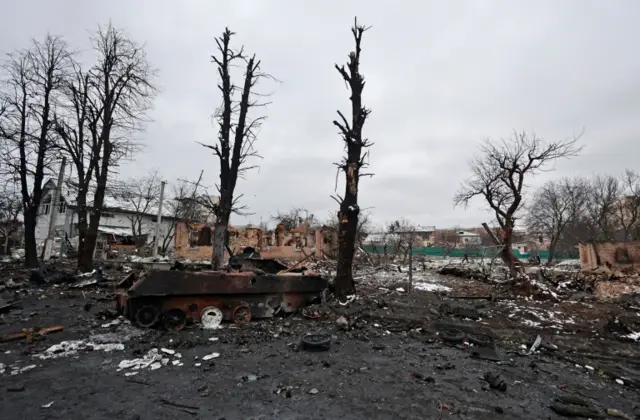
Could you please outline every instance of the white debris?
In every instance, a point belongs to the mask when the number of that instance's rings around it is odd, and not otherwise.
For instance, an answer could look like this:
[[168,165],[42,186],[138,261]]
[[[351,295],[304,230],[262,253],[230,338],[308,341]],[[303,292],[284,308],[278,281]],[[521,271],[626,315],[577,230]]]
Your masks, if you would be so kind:
[[20,369],[20,373],[23,373],[33,369],[37,367],[36,366],[34,363],[33,365],[29,365],[24,367]]
[[173,355],[176,353],[175,350],[170,349],[166,348],[161,348],[160,351],[166,354]]
[[447,287],[439,284],[423,282],[418,282],[414,284],[413,288],[417,290],[428,291],[428,292],[443,291],[449,291],[452,289],[449,287]]
[[133,372],[126,372],[124,375],[127,377],[133,376],[138,374],[140,372],[136,371],[131,371]]
[[112,326],[116,326],[120,324],[121,324],[122,321],[119,319],[115,319],[111,321],[101,325],[103,328],[107,328]]
[[160,368],[163,365],[159,362],[163,357],[158,353],[158,349],[154,348],[141,358],[126,360],[121,361],[118,366],[118,370],[129,369],[137,370],[149,368],[156,363],[157,363]]
[[350,295],[346,296],[346,300],[343,302],[339,301],[338,303],[342,306],[345,306],[352,302],[356,300],[357,296],[354,294],[352,295]]
[[50,408],[53,404],[54,402],[52,401],[48,403],[41,406],[43,408]]
[[616,379],[615,382],[620,385],[624,385],[624,381],[620,379]]
[[399,287],[395,289],[396,291],[401,293],[405,292],[405,289],[401,287]]
[[199,363],[195,363],[196,368],[197,367],[199,367],[203,364]]
[[173,360],[172,363],[172,365],[176,366],[180,364],[181,362],[178,360]]
[[149,370],[156,370],[161,368],[162,366],[163,365],[159,362],[155,362],[151,364],[149,368],[151,369]]
[[622,337],[628,338],[633,340],[638,341],[640,340],[640,332],[635,332],[624,336]]
[[50,347],[40,354],[34,356],[41,359],[50,359],[76,355],[82,351],[103,351],[107,352],[124,350],[124,345],[121,343],[106,343],[102,344],[100,343],[86,342],[82,340],[75,340],[71,341],[63,341]]
[[536,339],[531,347],[527,353],[527,355],[532,355],[537,349],[540,345],[542,340],[542,337],[539,335],[537,335]]
[[589,365],[585,365],[584,367],[588,370],[590,371],[594,371],[594,367],[593,367]]
[[208,354],[202,357],[203,362],[204,361],[207,361],[212,359],[217,358],[220,356],[220,353],[213,352],[215,353]]
[[207,340],[214,342],[219,340],[219,338],[217,337],[211,337]]

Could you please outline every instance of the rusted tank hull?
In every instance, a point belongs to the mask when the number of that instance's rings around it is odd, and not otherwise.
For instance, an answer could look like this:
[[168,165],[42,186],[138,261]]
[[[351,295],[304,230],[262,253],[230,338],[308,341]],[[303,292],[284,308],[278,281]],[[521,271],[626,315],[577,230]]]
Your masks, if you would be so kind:
[[130,278],[119,284],[117,306],[119,312],[134,322],[140,310],[156,311],[158,315],[174,312],[183,313],[186,321],[200,322],[202,313],[205,308],[216,307],[221,311],[224,320],[237,321],[238,307],[250,312],[250,318],[268,318],[280,312],[290,313],[319,300],[323,292],[328,286],[327,280],[316,274],[303,274],[289,273],[281,275],[259,274],[248,272],[233,273],[210,271],[195,272],[179,271],[150,271],[138,279]]

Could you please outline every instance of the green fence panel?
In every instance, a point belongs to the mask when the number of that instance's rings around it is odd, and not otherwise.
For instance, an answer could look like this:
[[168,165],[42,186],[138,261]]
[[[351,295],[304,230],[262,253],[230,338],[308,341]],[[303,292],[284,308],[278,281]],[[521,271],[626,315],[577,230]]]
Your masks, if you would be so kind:
[[[411,254],[415,256],[436,257],[463,257],[465,253],[465,248],[456,248],[448,249],[444,247],[414,247]],[[481,257],[492,258],[499,250],[495,247],[472,248],[468,249],[468,256],[472,258],[477,258]],[[384,254],[385,248],[383,245],[364,245],[365,251],[371,254]],[[554,254],[554,260],[560,260],[578,258],[575,256],[559,253]],[[514,255],[519,259],[528,259],[531,253],[522,253],[517,249],[513,249]],[[549,250],[541,250],[536,252],[540,255],[541,260],[545,261],[548,258]],[[395,255],[395,248],[389,244],[386,248],[387,255]]]

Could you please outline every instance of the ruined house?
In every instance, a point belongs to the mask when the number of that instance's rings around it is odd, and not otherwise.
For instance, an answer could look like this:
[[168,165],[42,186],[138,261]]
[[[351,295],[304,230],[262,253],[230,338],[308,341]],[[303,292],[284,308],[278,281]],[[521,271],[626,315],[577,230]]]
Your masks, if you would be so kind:
[[[265,258],[274,258],[293,261],[300,260],[313,253],[320,258],[334,256],[337,248],[337,230],[324,226],[316,228],[306,225],[299,226],[289,231],[285,230],[283,226],[279,225],[273,230],[266,230],[257,226],[248,225],[246,226],[230,226],[228,230],[229,240],[229,246],[234,254],[241,252],[244,248],[251,247],[257,251]],[[176,232],[174,240],[174,252],[175,256],[197,261],[210,259],[212,254],[213,225],[208,223],[196,223],[178,222],[176,226]]]
[[639,269],[640,260],[640,241],[633,241],[631,242],[595,242],[580,244],[579,249],[581,270],[591,270],[603,266],[615,270]]

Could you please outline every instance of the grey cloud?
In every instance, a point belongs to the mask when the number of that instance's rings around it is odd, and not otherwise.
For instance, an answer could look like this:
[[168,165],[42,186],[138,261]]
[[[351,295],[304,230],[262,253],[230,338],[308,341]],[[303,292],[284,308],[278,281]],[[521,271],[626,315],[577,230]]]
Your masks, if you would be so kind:
[[542,138],[559,139],[585,131],[581,140],[586,147],[581,157],[561,163],[529,184],[533,187],[552,177],[620,171],[625,167],[637,167],[640,129],[640,57],[636,52],[640,3],[633,1],[460,1],[456,2],[318,1],[133,1],[89,2],[80,0],[24,2],[0,0],[0,10],[4,11],[0,28],[0,50],[8,51],[25,45],[31,37],[42,37],[47,30],[62,35],[80,49],[88,48],[87,33],[110,19],[146,45],[150,59],[160,71],[158,83],[162,89],[148,128],[141,136],[148,148],[136,161],[119,168],[123,177],[138,175],[159,167],[170,182],[178,178],[195,178],[203,168],[207,185],[215,185],[218,164],[209,151],[196,143],[214,141],[217,134],[210,116],[219,104],[215,69],[209,58],[215,47],[213,40],[227,26],[237,32],[236,42],[263,60],[263,68],[283,82],[262,85],[262,92],[274,91],[257,147],[264,159],[255,161],[260,167],[237,184],[254,216],[233,219],[235,223],[258,222],[287,207],[302,206],[322,217],[337,207],[329,195],[334,194],[335,166],[344,148],[333,124],[336,109],[349,111],[349,94],[332,64],[344,62],[353,45],[349,30],[354,15],[373,27],[364,37],[362,70],[367,78],[364,99],[373,112],[364,132],[375,144],[371,151],[370,169],[376,176],[361,181],[362,207],[371,207],[376,222],[404,216],[424,225],[474,225],[491,218],[478,200],[468,210],[452,208],[451,197],[468,174],[466,162],[476,154],[478,141],[484,137],[508,137],[513,129],[535,130]]

